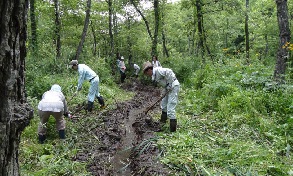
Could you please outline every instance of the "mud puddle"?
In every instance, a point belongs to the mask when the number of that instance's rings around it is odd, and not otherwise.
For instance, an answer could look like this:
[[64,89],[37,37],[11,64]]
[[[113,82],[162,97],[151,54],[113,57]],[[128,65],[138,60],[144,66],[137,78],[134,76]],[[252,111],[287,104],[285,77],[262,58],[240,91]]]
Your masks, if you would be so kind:
[[91,129],[91,133],[95,135],[99,142],[88,144],[84,144],[83,150],[77,154],[75,159],[81,161],[90,161],[87,170],[96,176],[121,176],[144,175],[170,175],[170,171],[159,162],[158,158],[162,153],[155,144],[157,137],[154,131],[159,131],[160,127],[159,123],[152,121],[150,123],[146,123],[146,119],[151,119],[150,113],[160,113],[159,105],[146,115],[144,113],[145,109],[155,101],[160,93],[159,89],[151,87],[132,81],[132,83],[123,85],[124,89],[135,92],[134,98],[126,102],[116,103],[116,107],[112,110],[103,112],[98,118],[100,118],[102,122]]
[[121,148],[124,150],[117,151],[113,157],[112,161],[113,163],[113,170],[115,171],[115,175],[119,176],[120,175],[131,175],[131,168],[129,167],[131,163],[131,161],[129,157],[131,156],[131,153],[135,145],[134,141],[136,140],[136,134],[132,124],[134,124],[136,119],[142,112],[137,110],[131,109],[129,112],[127,119],[124,120],[125,131],[125,135],[123,135],[121,142]]

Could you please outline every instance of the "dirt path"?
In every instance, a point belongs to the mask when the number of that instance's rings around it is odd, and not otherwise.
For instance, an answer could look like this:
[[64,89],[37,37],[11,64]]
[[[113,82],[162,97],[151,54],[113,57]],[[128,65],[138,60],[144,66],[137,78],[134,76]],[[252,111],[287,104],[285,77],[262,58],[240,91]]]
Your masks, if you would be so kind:
[[[116,109],[109,111],[105,111],[97,117],[102,119],[102,123],[93,129],[91,131],[100,142],[96,144],[84,144],[85,149],[76,155],[76,160],[83,161],[91,161],[88,169],[93,175],[100,176],[108,176],[153,175],[169,175],[170,171],[158,162],[158,158],[162,152],[154,144],[157,138],[154,132],[160,130],[159,123],[152,121],[147,124],[145,119],[151,119],[150,115],[146,115],[142,112],[157,99],[160,93],[158,89],[137,83],[134,82],[130,84],[124,84],[122,88],[135,92],[134,98],[128,101],[116,104]],[[153,112],[160,113],[158,104],[155,109],[150,114]]]

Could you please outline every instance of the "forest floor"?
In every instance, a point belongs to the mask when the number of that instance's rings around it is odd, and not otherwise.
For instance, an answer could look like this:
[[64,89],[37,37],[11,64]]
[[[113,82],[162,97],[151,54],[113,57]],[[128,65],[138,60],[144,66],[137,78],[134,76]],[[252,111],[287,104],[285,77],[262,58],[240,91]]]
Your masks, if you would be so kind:
[[[152,114],[161,113],[158,103],[154,109],[150,110],[149,113],[145,114],[145,110],[150,106],[155,103],[160,96],[160,90],[153,86],[147,86],[142,84],[137,80],[132,78],[121,85],[121,88],[134,93],[134,97],[128,101],[122,102],[115,102],[116,108],[106,108],[103,110],[91,112],[91,115],[85,118],[97,118],[101,121],[98,123],[89,125],[88,134],[95,138],[97,142],[84,142],[82,145],[82,150],[78,151],[74,160],[82,162],[89,162],[87,169],[93,175],[101,175],[105,176],[109,175],[113,176],[132,175],[170,175],[171,171],[160,163],[159,159],[163,152],[163,151],[158,148],[155,143],[157,139],[156,132],[161,130],[161,126],[158,120],[153,120]],[[78,118],[73,118],[74,122],[78,123]],[[75,116],[79,116],[77,113]]]

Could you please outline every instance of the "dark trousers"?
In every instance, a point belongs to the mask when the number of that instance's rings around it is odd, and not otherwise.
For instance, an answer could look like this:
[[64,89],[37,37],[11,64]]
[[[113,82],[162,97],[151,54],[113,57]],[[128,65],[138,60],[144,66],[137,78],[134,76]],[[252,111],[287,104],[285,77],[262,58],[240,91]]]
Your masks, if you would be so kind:
[[126,74],[124,72],[120,71],[121,77],[121,83],[123,83],[126,77]]

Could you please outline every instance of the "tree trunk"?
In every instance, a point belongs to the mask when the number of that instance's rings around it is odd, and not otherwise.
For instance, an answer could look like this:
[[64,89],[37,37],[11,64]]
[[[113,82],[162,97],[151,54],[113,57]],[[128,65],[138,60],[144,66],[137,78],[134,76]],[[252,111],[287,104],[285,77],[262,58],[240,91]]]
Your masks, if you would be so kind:
[[93,44],[93,55],[96,56],[96,50],[97,42],[95,30],[92,21],[91,23],[91,29],[93,37],[93,41],[94,39]]
[[136,10],[140,15],[145,23],[147,30],[148,33],[150,38],[153,39],[153,37],[150,30],[149,24],[146,18],[143,14],[138,8],[134,1],[132,0],[130,0],[130,2],[134,7]]
[[32,51],[32,55],[35,56],[37,55],[38,48],[37,35],[37,24],[35,14],[35,0],[30,0],[30,12],[31,28],[31,46],[30,46]]
[[197,19],[198,29],[199,43],[198,41],[199,46],[199,50],[201,53],[201,57],[202,55],[203,62],[205,62],[204,57],[205,50],[204,45],[204,41],[203,36],[204,38],[203,31],[202,25],[203,27],[202,21],[203,17],[202,12],[202,5],[201,0],[196,0],[196,4],[195,4],[197,11]]
[[109,29],[110,45],[110,51],[109,55],[111,59],[112,58],[114,50],[114,39],[112,30],[113,28],[112,21],[113,9],[112,4],[112,0],[108,0],[108,2],[107,0],[108,4],[109,20]]
[[86,15],[85,20],[84,26],[81,38],[81,40],[77,49],[75,58],[77,61],[82,50],[83,43],[84,43],[87,32],[87,31],[89,24],[90,17],[91,5],[91,0],[88,0],[87,3]]
[[130,69],[131,70],[133,69],[133,65],[132,56],[131,51],[132,53],[132,41],[130,35],[131,25],[131,21],[130,16],[131,15],[127,14],[127,30],[129,31],[127,37],[127,46],[128,62],[128,66]]
[[165,0],[164,0],[162,6],[163,7],[161,11],[162,20],[161,18],[162,26],[162,37],[163,51],[163,55],[167,57],[167,58],[169,57],[169,53],[167,48],[165,32],[164,27],[165,29],[165,21],[164,23],[165,12],[164,8],[166,4]]
[[155,55],[157,56],[158,55],[157,50],[158,37],[159,23],[160,22],[159,15],[159,0],[154,0],[154,4],[153,2],[154,8],[155,20],[155,24],[154,35],[152,41],[152,52],[151,54],[152,56]]
[[250,63],[250,59],[248,58],[250,58],[249,53],[250,48],[249,43],[249,30],[248,26],[249,14],[249,0],[246,0],[246,5],[245,20],[245,38],[246,54],[246,63],[248,64]]
[[61,24],[60,20],[59,7],[59,2],[58,0],[54,0],[55,16],[55,38],[54,38],[56,45],[56,59],[59,59],[61,56],[61,40],[60,36]]
[[290,42],[290,31],[288,19],[288,11],[287,0],[276,0],[277,8],[277,15],[280,37],[279,48],[277,52],[276,64],[274,73],[274,77],[277,82],[280,83],[284,82],[285,78],[286,64],[288,57],[289,59],[289,54],[288,50],[285,46]]
[[28,124],[33,116],[33,111],[26,102],[25,91],[25,76],[26,38],[26,23],[28,0],[24,1],[1,1],[0,16],[1,20],[0,37],[0,91],[0,135],[0,176],[16,176],[20,175],[19,170],[18,151],[21,133]]

